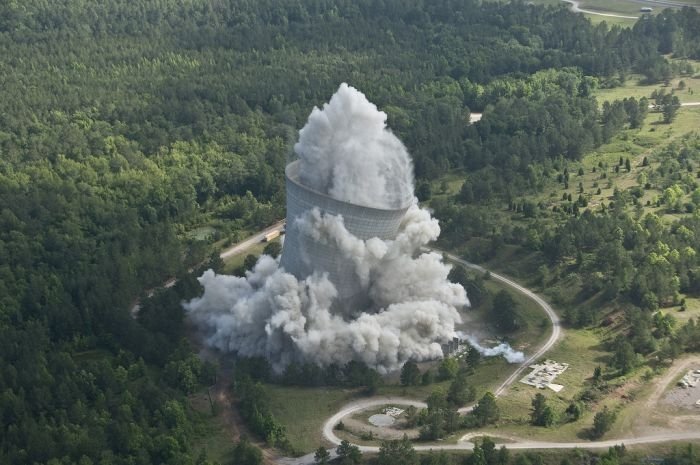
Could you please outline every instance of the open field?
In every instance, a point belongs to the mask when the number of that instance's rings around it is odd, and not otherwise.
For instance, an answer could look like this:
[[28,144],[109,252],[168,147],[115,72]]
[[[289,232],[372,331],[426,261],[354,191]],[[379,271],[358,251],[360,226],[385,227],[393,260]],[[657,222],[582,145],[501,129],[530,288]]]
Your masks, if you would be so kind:
[[[248,255],[260,256],[268,242],[261,242],[254,245],[244,253],[239,254],[228,257],[224,260],[224,267],[223,272],[226,274],[231,274],[237,269],[243,266],[245,259]],[[279,239],[274,240],[279,242]]]
[[356,391],[352,390],[336,388],[303,388],[267,385],[266,388],[270,398],[270,405],[272,413],[279,422],[286,427],[288,438],[296,450],[306,453],[318,448],[322,444],[321,433],[321,428],[325,420],[332,415],[344,404],[348,402],[356,396]]
[[209,458],[224,463],[230,462],[234,443],[222,412],[226,406],[215,403],[215,408],[213,414],[210,405],[206,389],[189,397],[189,405],[196,419],[198,441],[193,446],[193,450],[206,449]]
[[[564,389],[558,393],[548,389],[540,390],[519,382],[512,385],[507,392],[498,399],[502,420],[497,429],[487,429],[485,433],[513,435],[525,439],[556,441],[571,441],[581,439],[582,430],[590,426],[594,412],[585,412],[579,421],[571,423],[564,422],[564,411],[586,385],[596,366],[601,365],[609,354],[600,347],[601,335],[595,330],[567,330],[563,339],[547,354],[546,358],[561,362],[569,363],[569,368],[556,379],[555,383],[564,385]],[[529,425],[532,398],[538,393],[542,393],[561,420],[552,428],[533,427]]]
[[[667,93],[673,92],[679,99],[682,103],[689,102],[700,102],[700,69],[700,64],[696,61],[691,61],[696,71],[695,76],[686,76],[672,79],[669,86],[665,86],[663,83],[650,85],[639,84],[642,76],[634,75],[628,78],[625,82],[623,86],[609,89],[598,89],[595,93],[600,105],[605,101],[621,100],[625,98],[634,97],[638,99],[642,97],[650,98],[651,94],[655,91],[663,91]],[[685,84],[685,89],[680,89],[679,84],[682,80]]]

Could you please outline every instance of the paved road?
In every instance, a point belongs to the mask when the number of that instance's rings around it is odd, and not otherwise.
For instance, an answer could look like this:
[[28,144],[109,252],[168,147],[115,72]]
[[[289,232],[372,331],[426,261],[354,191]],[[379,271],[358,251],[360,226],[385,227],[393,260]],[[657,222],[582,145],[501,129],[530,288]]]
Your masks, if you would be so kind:
[[[556,443],[552,442],[522,441],[505,444],[508,449],[569,449],[578,448],[593,449],[606,448],[623,443],[627,445],[675,441],[700,440],[700,431],[672,433],[600,441]],[[502,395],[506,390],[532,362],[546,353],[557,341],[561,335],[560,320],[549,304],[530,290],[499,274],[490,272],[492,278],[502,282],[532,299],[543,309],[552,322],[552,334],[544,345],[517,368],[495,391],[496,396]],[[423,409],[427,405],[423,402],[403,398],[385,397],[375,397],[350,403],[326,421],[323,427],[323,436],[337,446],[341,441],[334,433],[333,428],[341,419],[357,411],[375,406],[388,404],[403,405],[412,405]],[[223,259],[243,252],[262,240],[269,232],[282,230],[285,225],[283,220],[221,253]],[[473,444],[466,439],[456,444],[415,445],[415,449],[420,451],[441,449],[448,450],[472,450]],[[285,465],[305,465],[314,463],[313,453],[297,458],[278,458],[278,463]],[[450,260],[470,268],[483,272],[488,271],[480,266],[466,261],[454,255],[442,252]],[[375,446],[357,446],[364,452],[378,452],[379,448]],[[171,279],[163,285],[169,287],[175,284],[175,280]],[[700,105],[700,102],[685,104],[685,106]],[[469,411],[472,407],[466,407],[459,412]],[[330,449],[331,457],[335,457],[335,451]],[[517,437],[508,439],[518,441]],[[440,253],[438,249],[431,249]]]
[[574,12],[586,13],[588,14],[607,17],[611,17],[627,19],[638,19],[639,16],[632,16],[624,15],[609,13],[603,13],[598,11],[583,9],[579,8],[580,2],[576,0],[561,0],[571,4],[571,10]]
[[[500,281],[533,300],[545,311],[552,324],[552,333],[546,343],[522,363],[496,390],[493,394],[497,397],[503,394],[509,386],[515,382],[525,369],[551,349],[561,336],[561,322],[558,316],[547,302],[537,295],[528,289],[505,277],[494,272],[490,272],[492,279]],[[485,273],[487,270],[480,266],[466,261],[452,254],[442,252],[450,261],[457,263],[469,268]],[[460,409],[460,411],[466,410],[471,408]],[[442,251],[436,249],[432,249],[438,252]]]
[[[675,441],[700,440],[700,431],[662,433],[643,436],[596,441],[576,442],[553,442],[521,440],[515,437],[508,437],[508,443],[504,444],[508,449],[606,449],[613,446],[623,444],[628,446],[633,445]],[[499,387],[495,392],[496,396],[502,395],[507,389],[533,361],[543,356],[559,339],[561,335],[561,324],[559,318],[548,303],[528,289],[505,277],[494,272],[490,272],[492,278],[504,283],[532,299],[543,309],[552,322],[552,334],[545,344],[517,368]],[[340,439],[335,435],[333,428],[341,419],[357,411],[376,406],[388,404],[424,406],[424,403],[408,399],[388,397],[384,398],[375,398],[359,401],[349,404],[326,421],[323,427],[323,437],[335,445],[340,444]],[[437,450],[472,450],[474,445],[468,440],[475,435],[484,435],[478,432],[464,435],[457,444],[414,445],[417,451]],[[447,259],[465,266],[483,272],[487,272],[483,267],[471,263],[451,254],[444,253]],[[284,462],[285,465],[305,465],[313,463],[313,453],[306,456]],[[379,446],[358,446],[362,452],[375,453],[379,451]],[[472,406],[460,409],[460,413],[471,410]],[[494,441],[498,442],[498,438],[494,437]],[[441,252],[433,248],[432,251]]]
[[[284,228],[286,220],[282,220],[260,232],[259,232],[247,239],[224,250],[219,256],[223,259],[243,253],[253,246],[263,241],[264,237],[271,232],[276,231],[282,232]],[[132,318],[137,318],[140,310],[140,303],[137,299],[132,305],[130,312]],[[162,284],[161,288],[169,288],[175,285],[177,282],[177,278],[171,278]],[[152,297],[155,292],[158,288],[146,290],[146,297]]]
[[282,220],[245,240],[223,251],[219,256],[223,259],[242,253],[254,245],[263,241],[266,235],[277,230],[281,232],[284,228],[285,220]]
[[[684,103],[680,103],[680,106],[683,107],[696,106],[700,106],[700,102],[686,102]],[[649,109],[653,110],[657,109],[657,105],[653,104],[649,104]],[[660,111],[660,106],[659,109]]]

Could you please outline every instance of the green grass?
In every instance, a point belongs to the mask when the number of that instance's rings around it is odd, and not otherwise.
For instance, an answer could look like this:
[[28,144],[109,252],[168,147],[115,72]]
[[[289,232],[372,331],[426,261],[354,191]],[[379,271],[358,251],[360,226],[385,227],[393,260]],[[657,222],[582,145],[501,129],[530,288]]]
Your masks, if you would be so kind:
[[[625,15],[630,16],[640,16],[641,14],[640,8],[646,5],[642,5],[633,1],[627,0],[583,0],[580,4],[580,8],[595,11],[599,11],[603,13],[608,13]],[[663,8],[654,7],[654,13],[662,10]]]
[[[580,194],[579,183],[583,184],[583,194],[589,202],[587,208],[597,210],[603,204],[608,205],[612,199],[615,188],[625,189],[639,185],[637,179],[641,172],[653,169],[657,165],[653,160],[654,151],[668,144],[674,139],[700,128],[700,106],[696,107],[684,107],[680,110],[676,119],[672,124],[658,124],[661,117],[660,113],[649,113],[641,129],[625,129],[610,142],[589,153],[579,162],[570,162],[567,166],[570,176],[568,189],[556,181],[556,176],[551,177],[543,191],[524,197],[537,203],[543,202],[549,210],[556,205],[564,205],[562,194],[570,194],[574,201]],[[651,202],[651,206],[644,206],[643,213],[653,212],[661,216],[667,216],[665,208],[653,206],[655,199],[662,194],[661,190],[653,189],[645,191],[640,203],[646,205],[647,200]],[[632,168],[628,174],[622,165],[618,174],[614,172],[614,168],[618,163],[620,158],[629,158]],[[529,267],[512,276],[532,276],[534,268]],[[650,166],[644,168],[641,163],[646,155],[651,160]],[[499,258],[499,262],[512,266],[516,264],[515,260],[503,260]],[[523,215],[510,213],[511,220],[517,221]],[[554,220],[545,216],[537,221],[553,222]],[[583,168],[584,175],[578,175],[578,168]],[[676,217],[667,217],[670,221]],[[603,163],[603,168],[598,167]]]
[[207,394],[207,390],[205,389],[189,397],[189,401],[190,413],[193,418],[196,431],[195,440],[192,445],[192,449],[198,452],[203,449],[206,450],[208,459],[220,463],[228,463],[231,459],[234,443],[233,439],[222,414],[222,409],[231,407],[216,404],[213,412],[212,412]]
[[213,236],[216,231],[216,228],[209,226],[202,226],[194,229],[188,232],[187,234],[189,238],[194,239],[200,241],[210,240]]
[[308,453],[319,447],[323,443],[321,430],[323,423],[343,406],[355,397],[355,391],[337,388],[304,388],[267,385],[266,389],[269,395],[272,413],[279,422],[286,427],[288,437],[294,449],[302,453]]
[[252,246],[244,253],[239,254],[231,256],[224,260],[224,265],[223,274],[231,274],[237,269],[243,266],[245,259],[248,255],[252,255],[257,256],[261,255],[267,243],[262,242]]
[[603,359],[609,354],[600,348],[601,334],[593,330],[567,330],[561,341],[545,356],[549,359],[569,363],[569,368],[562,374],[556,378],[555,383],[565,385],[564,389],[559,393],[546,389],[542,391],[516,381],[498,401],[502,418],[497,430],[492,430],[525,438],[554,440],[579,440],[582,429],[590,425],[593,413],[589,412],[579,421],[572,423],[561,423],[552,428],[533,427],[528,424],[532,398],[538,393],[544,394],[548,403],[559,415],[563,412],[592,375],[595,367],[603,363]]
[[[532,300],[508,286],[494,279],[485,280],[484,284],[489,294],[480,305],[463,311],[464,324],[456,328],[467,333],[486,334],[489,339],[505,340],[516,349],[527,351],[537,347],[549,337],[551,330],[551,322],[541,308]],[[490,324],[490,315],[493,297],[500,291],[505,291],[511,295],[517,306],[517,311],[521,321],[521,326],[518,330],[508,333],[500,332]]]
[[[700,76],[691,77],[687,76],[671,79],[669,87],[662,84],[654,84],[648,85],[639,83],[643,76],[635,75],[625,81],[623,86],[607,89],[600,89],[596,90],[595,94],[599,102],[621,100],[625,98],[634,97],[638,99],[642,97],[650,98],[651,94],[655,91],[659,91],[663,90],[667,93],[673,92],[681,102],[700,102]],[[696,69],[700,69],[700,62],[690,60]],[[685,83],[685,87],[682,91],[678,87],[681,80]]]

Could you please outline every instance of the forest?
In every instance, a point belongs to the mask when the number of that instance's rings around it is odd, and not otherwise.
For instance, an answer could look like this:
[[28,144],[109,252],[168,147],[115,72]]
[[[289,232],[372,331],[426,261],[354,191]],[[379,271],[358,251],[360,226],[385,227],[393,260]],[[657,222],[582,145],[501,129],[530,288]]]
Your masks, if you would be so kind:
[[[587,149],[600,145],[623,125],[601,121],[592,89],[617,85],[627,73],[638,72],[655,82],[684,71],[662,55],[699,58],[700,18],[695,10],[666,11],[629,29],[594,24],[562,7],[541,7],[518,1],[504,3],[469,0],[382,0],[242,1],[12,0],[0,4],[0,403],[0,463],[91,464],[207,463],[206,451],[192,447],[202,422],[187,406],[187,395],[214,382],[216,367],[198,360],[187,341],[181,301],[201,292],[194,278],[201,267],[218,266],[216,248],[193,232],[203,224],[212,228],[219,246],[284,216],[283,169],[298,131],[312,107],[325,101],[342,81],[358,87],[389,114],[389,124],[414,156],[419,189],[450,169],[482,170],[487,184],[475,179],[455,206],[433,205],[450,239],[474,229],[482,212],[472,212],[469,199],[517,198],[519,190],[535,189],[547,163],[579,159]],[[700,274],[685,248],[698,249],[685,230],[696,231],[696,219],[657,232],[653,238],[635,237],[635,227],[609,212],[607,218],[582,214],[547,232],[559,248],[542,251],[554,262],[580,247],[587,256],[631,255],[629,259],[593,265],[582,259],[581,269],[619,276],[619,290],[645,309],[673,298],[676,289],[699,289]],[[147,300],[146,293],[171,277],[179,277],[178,285]],[[599,235],[589,238],[567,233],[591,224]],[[484,111],[481,124],[467,125],[470,111]],[[670,278],[657,278],[658,263],[676,271]],[[645,263],[641,251],[655,251],[658,262]],[[136,319],[130,310],[140,297],[143,305]],[[620,228],[623,236],[616,243],[606,240]],[[636,265],[642,273],[628,273]]]

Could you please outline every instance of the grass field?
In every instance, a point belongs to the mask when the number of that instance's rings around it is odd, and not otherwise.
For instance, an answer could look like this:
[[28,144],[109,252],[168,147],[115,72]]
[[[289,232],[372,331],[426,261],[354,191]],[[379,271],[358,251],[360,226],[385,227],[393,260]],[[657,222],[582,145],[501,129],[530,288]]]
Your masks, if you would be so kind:
[[206,389],[189,397],[189,405],[191,412],[195,419],[196,437],[197,439],[192,446],[193,450],[198,451],[202,449],[206,450],[209,459],[222,463],[228,463],[232,458],[232,454],[234,443],[224,419],[222,409],[227,407],[220,405],[216,405],[213,413],[212,411]]
[[[223,270],[224,274],[231,274],[237,269],[243,266],[245,259],[248,255],[260,256],[268,243],[262,242],[253,246],[244,253],[236,255],[230,256],[224,260],[224,268]],[[274,240],[279,242],[279,239]]]
[[[658,5],[650,3],[647,5],[635,0],[582,0],[579,5],[580,9],[593,11],[608,14],[615,14],[623,16],[641,16],[640,8],[644,6],[650,6],[653,8],[652,15],[657,14],[665,8],[663,5]],[[605,21],[609,26],[618,25],[622,27],[632,27],[638,19],[612,17],[595,14],[584,13],[584,15],[594,23],[599,23]],[[533,0],[533,3],[544,5],[566,5],[562,0]],[[682,2],[691,6],[700,6],[700,0],[685,0]]]
[[339,410],[341,406],[350,401],[356,396],[356,391],[337,388],[302,388],[268,385],[266,388],[270,398],[271,411],[277,420],[286,427],[288,437],[295,449],[300,452],[307,453],[319,447],[322,443],[321,429],[324,422],[331,416]]
[[[625,98],[634,97],[638,99],[642,97],[650,98],[652,92],[662,90],[669,94],[672,90],[674,95],[678,97],[681,102],[700,102],[700,73],[700,62],[696,61],[690,61],[696,70],[695,76],[687,76],[671,79],[669,87],[663,84],[645,85],[639,83],[642,78],[640,75],[634,75],[628,78],[622,86],[609,89],[598,89],[595,93],[599,103],[600,104],[605,101],[621,100]],[[685,84],[685,89],[679,89],[679,84],[682,80]]]

